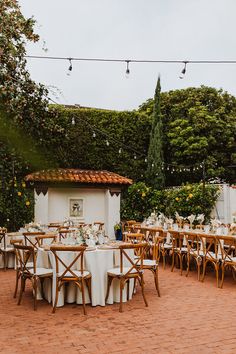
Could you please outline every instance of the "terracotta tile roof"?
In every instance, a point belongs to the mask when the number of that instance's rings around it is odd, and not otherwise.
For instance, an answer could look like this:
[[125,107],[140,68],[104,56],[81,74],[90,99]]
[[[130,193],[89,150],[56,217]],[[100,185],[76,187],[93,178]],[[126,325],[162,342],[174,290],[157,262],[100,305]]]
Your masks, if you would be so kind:
[[103,170],[103,171],[86,170],[78,169],[52,169],[48,170],[43,170],[36,172],[30,174],[25,177],[25,180],[31,182],[72,182],[88,184],[109,184],[128,185],[132,184],[132,180],[125,177],[119,175],[115,173]]

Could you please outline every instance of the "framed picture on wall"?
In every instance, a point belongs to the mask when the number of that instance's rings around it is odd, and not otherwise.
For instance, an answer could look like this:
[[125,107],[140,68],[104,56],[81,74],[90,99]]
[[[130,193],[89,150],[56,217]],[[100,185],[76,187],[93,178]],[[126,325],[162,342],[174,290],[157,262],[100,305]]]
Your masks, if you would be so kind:
[[69,217],[84,218],[84,199],[80,198],[69,198]]

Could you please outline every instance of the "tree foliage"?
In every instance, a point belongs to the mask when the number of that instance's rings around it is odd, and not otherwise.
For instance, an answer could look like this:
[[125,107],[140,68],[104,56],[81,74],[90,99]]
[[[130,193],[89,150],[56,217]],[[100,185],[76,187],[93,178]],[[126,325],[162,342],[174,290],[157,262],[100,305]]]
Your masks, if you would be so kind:
[[163,132],[161,110],[161,105],[160,98],[161,90],[160,77],[158,77],[155,93],[153,107],[153,111],[152,126],[149,145],[148,152],[148,158],[147,163],[148,161],[147,172],[147,180],[150,186],[160,189],[164,187],[165,181],[165,177],[163,171],[164,162],[163,155]]
[[[236,98],[226,92],[203,86],[199,88],[191,88],[166,92],[161,94],[161,108],[163,124],[164,146],[164,158],[165,162],[178,166],[195,165],[205,160],[207,178],[218,176],[232,182],[236,180],[235,168],[231,167],[236,164]],[[185,181],[199,181],[202,177],[202,170],[196,171],[191,170],[189,173],[185,172],[172,175],[166,171],[166,176],[168,185],[179,184]],[[139,107],[139,111],[151,115],[153,111],[153,100],[149,100]]]
[[159,212],[164,213],[167,217],[171,217],[175,219],[175,213],[176,211],[185,218],[192,214],[205,214],[205,221],[209,220],[211,212],[215,204],[219,194],[219,188],[215,185],[209,184],[204,186],[202,183],[194,184],[187,184],[177,188],[158,190],[147,186],[144,182],[139,182],[129,187],[127,192],[122,200],[121,216],[123,220],[129,220],[134,219],[138,221],[142,221],[149,216],[150,216],[151,212]]

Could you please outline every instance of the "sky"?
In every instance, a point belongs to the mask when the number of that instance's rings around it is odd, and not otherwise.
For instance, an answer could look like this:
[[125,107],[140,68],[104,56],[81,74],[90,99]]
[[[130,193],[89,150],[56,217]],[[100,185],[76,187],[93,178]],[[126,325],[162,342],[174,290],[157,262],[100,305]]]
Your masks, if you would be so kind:
[[[27,44],[27,54],[66,57],[120,59],[129,60],[136,59],[161,60],[236,60],[236,37],[235,33],[236,25],[235,17],[236,9],[236,0],[18,0],[24,16],[29,17],[34,16],[36,22],[35,31],[40,35],[41,39],[37,44]],[[73,70],[68,72],[69,62],[32,59],[28,59],[28,67],[33,79],[49,87],[49,96],[55,101],[62,104],[77,104],[82,106],[121,110],[128,110],[137,109],[140,104],[153,97],[158,76],[160,73],[162,91],[166,91],[204,85],[223,89],[236,96],[236,64],[219,65],[215,64],[188,64],[184,80],[179,77],[184,64],[131,63],[129,79],[125,75],[126,63],[72,62]]]

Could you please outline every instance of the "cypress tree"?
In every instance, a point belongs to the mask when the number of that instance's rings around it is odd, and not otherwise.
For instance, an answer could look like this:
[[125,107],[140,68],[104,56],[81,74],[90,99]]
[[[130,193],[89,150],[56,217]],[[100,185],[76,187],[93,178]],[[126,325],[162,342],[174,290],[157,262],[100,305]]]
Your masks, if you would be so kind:
[[153,119],[151,132],[148,152],[147,179],[147,183],[151,186],[156,189],[160,189],[164,187],[165,183],[164,168],[163,170],[164,165],[163,150],[163,130],[160,103],[161,86],[160,81],[160,77],[159,75],[157,82],[154,99],[153,115]]

